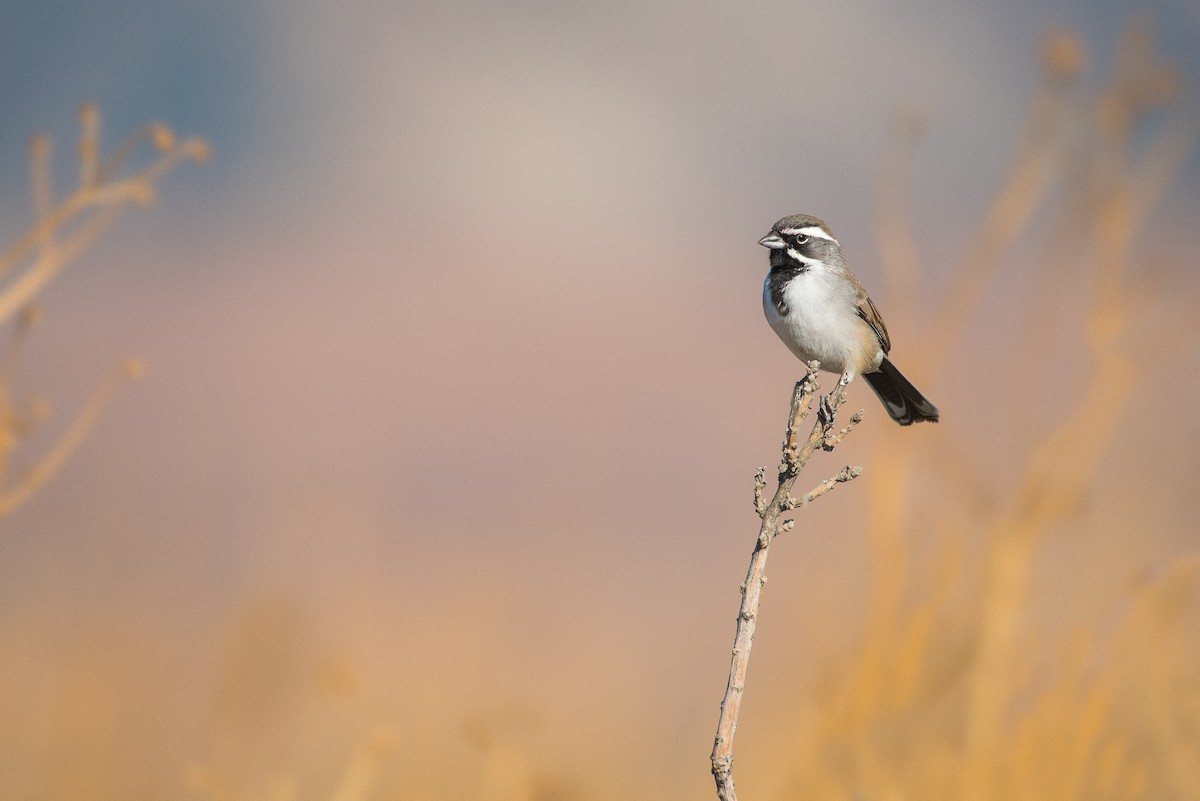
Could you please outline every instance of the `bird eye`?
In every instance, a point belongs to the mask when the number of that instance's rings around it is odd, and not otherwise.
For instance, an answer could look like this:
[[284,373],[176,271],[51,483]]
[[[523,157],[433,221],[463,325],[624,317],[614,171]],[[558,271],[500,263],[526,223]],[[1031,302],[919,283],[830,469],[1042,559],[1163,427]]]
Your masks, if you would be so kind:
[[806,244],[809,240],[809,236],[800,234],[794,237],[795,244],[799,246]]

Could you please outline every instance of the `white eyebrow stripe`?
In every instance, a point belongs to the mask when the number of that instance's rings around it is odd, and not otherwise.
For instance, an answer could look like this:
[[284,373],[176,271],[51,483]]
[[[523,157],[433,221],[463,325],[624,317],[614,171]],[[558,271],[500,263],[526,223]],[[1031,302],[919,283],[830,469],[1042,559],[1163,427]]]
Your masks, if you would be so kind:
[[808,227],[784,229],[781,233],[791,235],[803,235],[825,239],[831,241],[840,246],[840,242],[823,229],[817,226],[806,226]]

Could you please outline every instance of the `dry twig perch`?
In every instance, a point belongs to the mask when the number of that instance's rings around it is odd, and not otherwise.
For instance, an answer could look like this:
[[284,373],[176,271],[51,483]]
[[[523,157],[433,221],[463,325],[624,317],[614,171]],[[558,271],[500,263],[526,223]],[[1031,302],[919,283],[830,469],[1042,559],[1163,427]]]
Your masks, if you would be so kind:
[[862,468],[847,466],[800,497],[791,495],[792,486],[816,449],[831,451],[863,418],[863,410],[855,411],[846,427],[836,428],[836,413],[846,399],[845,387],[838,384],[832,392],[819,398],[817,416],[806,441],[799,442],[799,428],[810,412],[812,400],[819,388],[817,381],[818,362],[807,364],[807,375],[795,385],[779,468],[777,489],[769,502],[765,496],[765,466],[755,474],[754,504],[761,523],[745,583],[741,587],[742,598],[737,619],[735,639],[728,682],[721,704],[719,720],[711,760],[718,797],[723,801],[737,801],[732,774],[732,748],[745,682],[762,589],[766,582],[765,570],[770,544],[779,535],[794,527],[794,519],[782,519],[787,512],[804,507],[839,484],[852,480],[861,474]]

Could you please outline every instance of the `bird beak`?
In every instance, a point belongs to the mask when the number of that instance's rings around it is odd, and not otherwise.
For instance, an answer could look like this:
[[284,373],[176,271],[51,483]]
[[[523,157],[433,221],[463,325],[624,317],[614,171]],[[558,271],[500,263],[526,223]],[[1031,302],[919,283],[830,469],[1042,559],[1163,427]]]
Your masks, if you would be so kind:
[[787,246],[782,238],[777,234],[772,232],[762,238],[757,243],[772,250],[777,249],[783,249]]

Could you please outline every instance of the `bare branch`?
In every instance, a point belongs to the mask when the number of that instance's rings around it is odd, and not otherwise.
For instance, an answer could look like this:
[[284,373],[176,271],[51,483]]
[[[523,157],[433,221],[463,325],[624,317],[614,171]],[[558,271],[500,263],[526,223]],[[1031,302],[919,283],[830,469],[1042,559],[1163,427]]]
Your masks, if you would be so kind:
[[760,468],[755,475],[755,509],[762,520],[745,582],[741,587],[741,597],[727,687],[722,701],[711,761],[718,796],[721,801],[736,801],[732,770],[733,759],[732,746],[745,685],[750,653],[763,589],[766,582],[765,568],[771,542],[780,534],[792,530],[795,519],[781,519],[784,512],[793,510],[824,494],[838,484],[851,480],[861,474],[861,468],[847,467],[798,500],[790,495],[794,483],[811,456],[819,448],[830,450],[862,419],[862,411],[856,412],[848,426],[835,431],[837,411],[846,399],[845,387],[839,383],[831,393],[819,397],[817,415],[807,439],[800,441],[799,426],[808,416],[813,398],[819,388],[817,381],[818,362],[809,362],[805,377],[795,385],[784,439],[776,491],[769,502],[765,498],[765,468]]
[[[0,517],[6,516],[33,496],[61,467],[88,433],[122,380],[135,377],[140,369],[133,361],[115,371],[100,386],[59,440],[24,476],[11,483],[7,480],[12,454],[44,415],[44,403],[18,404],[11,399],[11,383],[26,334],[38,315],[35,299],[65,267],[92,245],[130,205],[149,205],[154,199],[156,182],[182,160],[204,161],[209,155],[207,143],[196,138],[177,143],[172,131],[159,123],[150,124],[126,140],[113,158],[103,165],[100,157],[98,109],[89,103],[79,111],[80,134],[78,143],[79,185],[60,201],[55,199],[51,170],[52,145],[48,136],[38,135],[30,142],[30,186],[34,223],[0,255],[0,276],[9,276],[0,290],[0,322],[14,317],[12,337],[0,351]],[[148,138],[158,152],[148,165],[129,176],[116,177],[117,168]]]
[[126,381],[136,379],[141,373],[140,363],[129,361],[114,369],[94,392],[91,398],[59,441],[19,482],[0,493],[0,518],[7,516],[26,502],[51,478],[56,474],[76,448],[86,437],[120,385]]
[[[155,183],[182,160],[205,161],[209,155],[208,145],[202,140],[191,139],[176,144],[173,136],[153,135],[162,126],[152,126],[127,140],[127,144],[141,142],[149,135],[160,147],[161,155],[142,171],[119,181],[111,181],[111,172],[98,166],[96,148],[98,132],[98,115],[93,107],[86,107],[81,114],[81,185],[57,206],[52,200],[49,172],[50,142],[46,136],[35,137],[31,145],[31,184],[37,220],[31,228],[0,256],[0,276],[28,259],[36,246],[36,254],[24,272],[0,293],[0,320],[5,319],[29,303],[61,269],[109,227],[130,204],[147,205],[153,200]],[[56,234],[88,212],[95,212],[65,247],[55,244]]]
[[921,113],[915,108],[901,109],[892,125],[891,142],[880,169],[880,176],[875,188],[876,202],[875,232],[879,258],[887,284],[887,297],[891,299],[893,310],[889,314],[895,321],[901,315],[913,314],[918,305],[914,293],[920,277],[920,259],[909,211],[913,205],[910,200],[911,172],[917,146],[925,125]]
[[799,498],[788,495],[782,507],[787,511],[806,507],[810,502],[832,490],[837,484],[848,482],[859,476],[863,468],[847,466],[834,476],[826,479],[814,489]]
[[79,114],[81,131],[79,147],[80,173],[80,188],[92,186],[96,182],[99,163],[99,111],[94,104],[89,103],[82,107]]
[[838,431],[827,435],[821,445],[822,449],[826,451],[832,451],[837,444],[861,422],[865,414],[865,409],[860,409],[851,416],[850,423]]
[[1006,181],[996,194],[964,258],[963,268],[957,271],[944,300],[932,315],[924,331],[926,363],[936,370],[946,362],[951,344],[959,339],[979,304],[989,282],[1001,266],[1004,255],[1032,218],[1060,169],[1060,161],[1056,157],[1059,135],[1069,109],[1064,93],[1074,82],[1077,73],[1072,59],[1063,58],[1063,53],[1074,46],[1065,34],[1048,43],[1043,54],[1044,82],[1030,109],[1024,145],[1020,148]]

